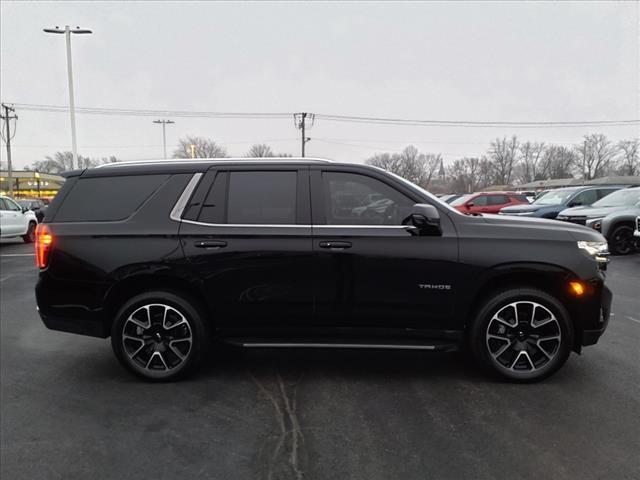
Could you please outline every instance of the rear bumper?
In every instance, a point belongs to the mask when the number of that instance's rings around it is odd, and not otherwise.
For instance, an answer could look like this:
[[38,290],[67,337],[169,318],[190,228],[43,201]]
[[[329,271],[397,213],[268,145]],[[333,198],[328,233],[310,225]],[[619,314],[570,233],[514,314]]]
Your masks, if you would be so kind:
[[101,286],[87,282],[62,282],[54,280],[41,273],[40,277],[35,289],[38,312],[44,324],[48,329],[96,337],[105,338],[110,335],[110,324],[106,321],[100,300],[101,296]]
[[584,329],[582,333],[582,338],[581,345],[584,346],[595,345],[606,329],[608,325],[611,313],[612,293],[607,287],[603,285],[602,290],[600,303],[598,323],[599,323],[598,328],[592,329]]
[[107,338],[109,336],[109,332],[104,322],[99,321],[75,318],[63,318],[44,315],[40,312],[40,316],[43,322],[48,329],[88,336],[103,338]]

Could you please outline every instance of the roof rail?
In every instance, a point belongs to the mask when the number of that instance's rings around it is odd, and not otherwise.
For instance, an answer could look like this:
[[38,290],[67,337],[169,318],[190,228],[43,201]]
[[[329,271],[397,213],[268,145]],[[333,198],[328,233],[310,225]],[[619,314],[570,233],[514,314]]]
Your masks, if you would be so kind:
[[142,160],[107,163],[99,165],[93,168],[110,168],[124,166],[149,165],[166,164],[186,164],[240,162],[249,164],[254,163],[278,163],[282,162],[323,163],[332,163],[331,160],[319,158],[299,157],[267,157],[255,158],[231,157],[229,158],[218,158],[178,159],[156,160]]

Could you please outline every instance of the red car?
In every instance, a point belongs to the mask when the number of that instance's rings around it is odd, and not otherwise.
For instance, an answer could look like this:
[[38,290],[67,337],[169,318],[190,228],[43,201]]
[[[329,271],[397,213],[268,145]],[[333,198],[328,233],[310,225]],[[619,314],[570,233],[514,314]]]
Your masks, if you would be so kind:
[[501,209],[506,206],[529,203],[525,195],[512,192],[479,192],[481,193],[467,194],[453,201],[450,205],[464,213],[483,213],[498,214]]

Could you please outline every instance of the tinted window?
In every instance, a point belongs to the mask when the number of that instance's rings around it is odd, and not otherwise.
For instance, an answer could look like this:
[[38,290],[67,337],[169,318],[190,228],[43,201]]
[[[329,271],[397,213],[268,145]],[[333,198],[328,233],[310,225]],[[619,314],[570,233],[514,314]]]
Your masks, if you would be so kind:
[[230,172],[228,202],[227,223],[232,224],[295,224],[296,212],[297,173],[293,171],[242,171],[240,172]]
[[500,205],[504,204],[509,203],[509,200],[508,196],[504,195],[490,195],[488,198],[488,205]]
[[403,219],[409,215],[414,202],[397,190],[378,180],[364,175],[335,172],[324,172],[322,176],[324,191],[326,223],[330,225],[401,225]]
[[521,202],[528,202],[528,199],[526,195],[524,194],[516,194],[511,197],[514,199]]
[[588,206],[598,200],[597,190],[588,190],[580,193],[573,198],[570,202],[571,204]]
[[136,175],[130,176],[80,178],[64,200],[54,220],[58,222],[77,221],[111,221],[124,220],[130,216],[168,179],[169,175]]
[[225,205],[227,176],[227,172],[219,172],[216,176],[202,205],[198,221],[208,223],[220,224],[225,222]]
[[7,210],[7,208],[5,204],[4,199],[1,199],[0,197],[0,210]]
[[488,200],[487,196],[479,196],[471,200],[473,201],[474,206],[484,206],[488,205]]

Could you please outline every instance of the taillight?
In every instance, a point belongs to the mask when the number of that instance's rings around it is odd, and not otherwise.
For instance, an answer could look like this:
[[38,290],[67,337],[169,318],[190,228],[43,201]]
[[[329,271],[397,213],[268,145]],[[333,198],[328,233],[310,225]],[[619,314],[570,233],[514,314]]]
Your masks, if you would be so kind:
[[46,268],[48,264],[50,254],[54,239],[53,235],[49,227],[45,224],[39,224],[36,229],[35,251],[36,259],[36,263],[39,268]]

